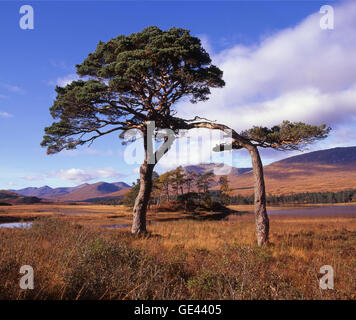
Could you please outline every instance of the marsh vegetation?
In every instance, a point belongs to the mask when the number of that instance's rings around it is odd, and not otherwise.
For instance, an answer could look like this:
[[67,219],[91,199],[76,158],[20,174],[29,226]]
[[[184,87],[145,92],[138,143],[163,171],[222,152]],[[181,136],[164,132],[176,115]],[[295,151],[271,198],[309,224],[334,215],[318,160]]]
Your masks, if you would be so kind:
[[[260,248],[256,245],[254,219],[252,206],[235,206],[231,208],[240,213],[228,216],[221,220],[207,219],[211,213],[204,213],[198,219],[181,212],[149,212],[148,217],[150,234],[144,236],[131,234],[129,226],[116,229],[103,229],[101,225],[128,222],[132,217],[129,209],[121,206],[64,206],[42,207],[38,205],[7,207],[1,214],[2,220],[6,216],[21,217],[18,211],[26,212],[21,218],[35,218],[30,229],[0,229],[0,299],[7,299],[355,299],[356,241],[356,215],[337,214],[325,216],[271,215],[271,245]],[[335,290],[320,290],[318,279],[320,266],[333,265],[335,276]],[[35,290],[21,290],[18,285],[20,275],[19,268],[26,264],[33,266],[35,274]],[[72,210],[72,214],[65,214],[66,210]]]

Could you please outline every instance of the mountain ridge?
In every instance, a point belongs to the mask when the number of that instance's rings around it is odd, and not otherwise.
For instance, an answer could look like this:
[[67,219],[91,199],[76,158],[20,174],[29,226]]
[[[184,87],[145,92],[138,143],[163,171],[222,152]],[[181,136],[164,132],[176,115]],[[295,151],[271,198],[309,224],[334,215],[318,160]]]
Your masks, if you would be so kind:
[[38,187],[40,188],[33,187],[23,188],[25,189],[14,190],[12,189],[7,191],[14,192],[23,196],[30,197],[37,197],[46,200],[69,201],[84,201],[89,198],[95,198],[93,197],[108,195],[112,193],[117,193],[122,190],[129,189],[130,187],[127,183],[123,182],[108,183],[106,182],[96,182],[98,183],[90,184],[86,183],[73,187],[64,187],[52,188],[48,186]]
[[24,204],[39,203],[40,199],[36,197],[26,197],[11,191],[5,190],[0,190],[0,206],[6,205],[19,204]]
[[323,164],[345,164],[356,163],[356,146],[352,147],[339,147],[314,151],[286,158],[279,161],[273,163],[298,163],[313,162],[317,162]]
[[[265,166],[264,169],[267,193],[276,194],[284,194],[308,192],[331,191],[338,191],[355,188],[356,190],[356,146],[351,147],[340,147],[310,152],[290,157],[277,161]],[[48,186],[44,186],[39,188],[31,187],[18,190],[7,190],[25,197],[36,197],[52,201],[85,201],[98,198],[110,198],[121,197],[132,187],[124,182],[106,183],[108,182],[98,182],[93,184],[86,183],[73,187],[66,187],[52,188]],[[245,195],[249,195],[253,193],[253,173],[251,168],[237,168],[222,164],[210,163],[201,163],[203,164],[183,166],[184,172],[193,172],[203,174],[209,171],[214,171],[215,175],[223,174],[227,174],[229,178],[231,188],[234,195],[240,194]],[[217,178],[216,182],[212,185],[212,189],[219,189]],[[230,169],[230,172],[222,170],[225,168]]]
[[[356,189],[356,147],[340,147],[310,152],[286,158],[264,166],[264,171],[266,190],[267,194],[280,195],[285,195],[295,193],[330,191],[335,192],[350,189]],[[230,178],[230,185],[233,195],[241,194],[245,196],[253,194],[254,181],[252,172],[248,172],[236,177]]]
[[252,168],[239,168],[228,165],[221,163],[201,163],[203,164],[193,165],[188,165],[181,168],[187,173],[191,172],[195,172],[197,174],[204,174],[210,171],[212,171],[217,175],[226,175],[237,176],[252,170]]

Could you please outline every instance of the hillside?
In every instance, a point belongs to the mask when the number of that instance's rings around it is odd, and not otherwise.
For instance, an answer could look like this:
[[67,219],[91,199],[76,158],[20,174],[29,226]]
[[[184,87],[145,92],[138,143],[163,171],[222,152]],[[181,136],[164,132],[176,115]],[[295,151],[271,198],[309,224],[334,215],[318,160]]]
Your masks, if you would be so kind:
[[18,190],[8,190],[15,192],[24,196],[33,196],[46,199],[54,197],[56,197],[68,194],[82,187],[88,185],[86,184],[74,187],[66,187],[52,188],[48,186],[44,186],[39,188],[34,187],[30,187]]
[[70,193],[63,196],[57,197],[56,196],[56,200],[61,201],[83,201],[95,198],[108,197],[118,197],[124,195],[130,188],[128,184],[123,184],[121,187],[114,183],[99,182],[94,184],[89,184],[83,187],[77,189]]
[[186,173],[190,172],[194,172],[197,174],[204,174],[210,171],[212,171],[217,175],[221,175],[238,176],[244,173],[252,170],[252,168],[238,168],[230,166],[225,164],[219,163],[208,163],[206,164],[192,165],[184,166],[183,169]]
[[[276,195],[307,192],[338,191],[349,189],[356,189],[356,147],[345,147],[317,151],[303,154],[287,158],[273,163],[264,167],[266,185],[267,193]],[[104,182],[100,182],[92,184],[85,183],[74,187],[53,188],[46,186],[37,189],[32,187],[19,190],[10,190],[6,192],[14,192],[25,197],[36,197],[52,201],[83,201],[95,199],[121,197],[130,189],[129,185],[123,182],[110,183]],[[230,184],[234,194],[249,195],[253,193],[253,173],[250,168],[237,168],[215,163],[184,166],[183,169],[186,173],[193,172],[200,174],[212,171],[217,175],[215,182],[211,185],[211,189],[219,189],[218,182],[219,175],[223,175],[228,173]]]
[[127,192],[130,187],[129,185],[123,182],[110,183],[102,182],[91,184],[86,183],[75,187],[67,187],[53,188],[46,186],[40,188],[36,188],[32,187],[18,190],[9,190],[21,195],[26,196],[37,197],[43,199],[57,201],[83,201],[94,198],[107,197],[116,197],[121,196]]
[[40,199],[36,197],[25,197],[21,195],[10,191],[4,190],[0,190],[0,205],[13,204],[22,204],[39,203],[40,201]]
[[[287,158],[264,167],[266,186],[267,193],[275,195],[308,192],[331,191],[338,191],[356,188],[356,147],[346,147],[344,148],[336,148],[312,152]],[[230,177],[230,185],[233,190],[233,194],[249,195],[253,193],[253,172],[248,172],[236,177]]]
[[303,163],[316,163],[328,165],[341,165],[356,164],[356,147],[339,147],[337,148],[329,149],[311,152],[304,154],[291,157],[279,161],[276,163],[281,163],[285,164],[286,163],[290,164]]

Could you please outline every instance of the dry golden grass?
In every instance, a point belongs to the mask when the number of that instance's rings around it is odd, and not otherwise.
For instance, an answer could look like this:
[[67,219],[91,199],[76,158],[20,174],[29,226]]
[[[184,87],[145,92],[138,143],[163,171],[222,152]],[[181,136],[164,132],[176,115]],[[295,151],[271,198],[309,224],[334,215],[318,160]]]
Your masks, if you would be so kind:
[[[33,204],[29,205],[17,205],[2,207],[0,207],[0,222],[11,222],[32,220],[39,217],[49,216],[52,217],[61,217],[61,219],[74,222],[84,226],[99,226],[117,224],[130,224],[132,221],[132,209],[122,205],[103,205],[81,204],[72,205],[68,204]],[[187,214],[183,212],[159,212],[151,210],[147,214],[147,221],[149,225],[151,222],[166,221],[172,221],[180,219],[191,219],[196,216],[193,214]],[[201,218],[215,213],[206,213],[200,215]]]
[[[83,206],[73,207],[77,214],[58,217],[44,217],[29,230],[12,230],[0,229],[0,298],[5,299],[288,299],[355,299],[356,259],[356,216],[349,215],[317,216],[271,216],[271,246],[260,248],[256,246],[253,214],[234,215],[223,221],[195,220],[163,220],[172,217],[185,217],[182,213],[158,213],[149,215],[150,219],[156,221],[149,226],[150,235],[144,237],[132,236],[127,229],[109,230],[97,227],[114,219],[130,219],[129,211],[125,208],[120,208],[93,206],[94,213],[91,220],[79,210]],[[18,286],[20,266],[25,264],[33,265],[35,272],[35,290],[20,290]],[[335,271],[335,290],[321,290],[318,286],[319,270],[322,265],[331,265]],[[239,206],[240,211],[247,211],[252,208],[246,206]],[[109,218],[119,213],[125,218]]]
[[6,222],[22,220],[31,220],[38,217],[50,216],[55,217],[60,217],[65,220],[73,220],[83,225],[96,225],[116,223],[129,223],[131,220],[132,212],[129,208],[120,205],[116,206],[83,204],[50,204],[40,203],[42,204],[20,205],[16,205],[5,207],[0,207],[0,222]]

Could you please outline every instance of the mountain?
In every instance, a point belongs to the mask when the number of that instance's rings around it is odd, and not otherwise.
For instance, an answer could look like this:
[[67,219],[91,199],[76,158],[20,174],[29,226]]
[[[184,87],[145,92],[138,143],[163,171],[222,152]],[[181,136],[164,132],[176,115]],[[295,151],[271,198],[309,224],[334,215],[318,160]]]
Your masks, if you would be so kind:
[[99,182],[94,184],[89,184],[65,195],[56,198],[56,200],[65,201],[84,201],[89,200],[94,198],[107,197],[117,197],[121,196],[127,192],[130,186],[123,182],[119,183],[113,183]]
[[[307,153],[287,158],[273,163],[264,167],[264,171],[267,193],[276,195],[307,192],[338,191],[349,189],[356,189],[356,147],[343,147],[323,150]],[[251,171],[236,177],[230,177],[230,186],[233,190],[233,194],[249,195],[253,193],[253,172]]]
[[115,183],[111,183],[114,185],[120,188],[121,189],[128,188],[132,187],[131,186],[124,182],[117,182]]
[[25,204],[36,203],[40,202],[40,199],[36,197],[25,197],[19,194],[6,190],[0,190],[0,205],[17,204]]
[[[59,201],[63,202],[70,201],[89,201],[94,199],[107,198],[115,198],[122,197],[125,193],[129,191],[130,187],[127,183],[123,182],[108,183],[106,182],[97,182],[99,183],[90,184],[86,183],[73,187],[66,187],[52,188],[48,186],[44,186],[39,188],[34,187],[30,187],[18,190],[7,190],[10,192],[14,192],[25,197],[35,197],[50,201]],[[186,173],[194,171],[201,174],[212,171],[218,176],[227,174],[234,177],[251,170],[251,168],[237,168],[226,165],[210,163],[208,164],[190,165],[182,168]],[[218,178],[217,176],[216,181],[213,185],[214,186],[218,184]]]
[[279,163],[286,163],[290,164],[301,163],[316,163],[328,165],[339,165],[356,164],[356,147],[338,147],[336,148],[317,151],[308,153],[287,158],[279,161]]
[[67,194],[76,189],[78,187],[70,188],[63,187],[59,188],[52,188],[48,186],[44,186],[39,188],[34,187],[30,187],[18,190],[8,190],[15,192],[24,196],[33,196],[41,198],[44,198],[55,197]]
[[[276,195],[308,192],[337,191],[349,189],[356,189],[356,147],[346,147],[342,148],[336,148],[306,153],[284,159],[273,163],[264,167],[265,180],[267,193]],[[123,182],[110,183],[104,182],[100,182],[92,184],[84,184],[74,187],[53,188],[46,186],[39,188],[28,188],[17,190],[1,191],[9,193],[11,199],[11,192],[17,194],[16,198],[34,197],[54,201],[86,201],[101,198],[114,198],[121,197],[131,189],[129,185]],[[230,187],[233,191],[233,194],[250,195],[253,193],[254,183],[252,168],[237,168],[221,164],[211,163],[206,163],[197,165],[189,165],[182,168],[186,173],[193,172],[200,174],[212,171],[217,175],[215,182],[211,186],[213,190],[219,188],[218,183],[219,176],[227,174],[230,182]]]
[[[182,166],[182,170],[187,174],[194,172],[196,174],[204,174],[212,171],[215,175],[212,182],[210,184],[210,188],[213,188],[219,185],[219,179],[222,175],[226,175],[230,177],[236,177],[241,175],[252,170],[252,168],[239,168],[233,167],[229,165],[221,163],[202,163],[202,164]],[[192,191],[196,191],[196,189],[193,185],[191,188]]]
[[210,171],[214,172],[215,175],[221,175],[238,176],[244,173],[252,170],[252,168],[238,168],[230,166],[225,164],[219,163],[207,163],[203,164],[193,165],[184,166],[183,169],[186,173],[193,172],[197,174],[204,174]]
[[98,198],[106,196],[113,197],[121,196],[127,192],[130,187],[129,185],[123,182],[110,183],[102,182],[97,182],[99,183],[89,184],[85,183],[75,187],[68,187],[52,188],[48,186],[37,188],[33,187],[17,190],[8,190],[11,192],[15,192],[20,195],[30,197],[36,197],[48,200],[63,201],[83,201],[94,198]]

